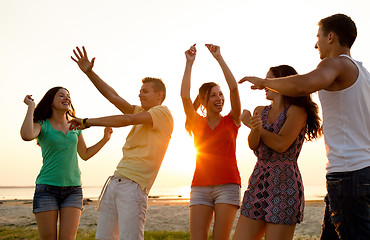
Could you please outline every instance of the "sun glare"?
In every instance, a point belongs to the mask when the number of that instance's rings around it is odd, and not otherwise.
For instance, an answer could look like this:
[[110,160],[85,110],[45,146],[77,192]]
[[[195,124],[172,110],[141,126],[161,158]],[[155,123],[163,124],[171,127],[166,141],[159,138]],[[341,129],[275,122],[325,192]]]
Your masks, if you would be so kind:
[[172,139],[171,140],[163,163],[162,168],[169,168],[173,171],[188,175],[190,172],[191,176],[194,171],[196,159],[196,151],[193,142],[193,138],[184,130],[178,131],[172,135]]

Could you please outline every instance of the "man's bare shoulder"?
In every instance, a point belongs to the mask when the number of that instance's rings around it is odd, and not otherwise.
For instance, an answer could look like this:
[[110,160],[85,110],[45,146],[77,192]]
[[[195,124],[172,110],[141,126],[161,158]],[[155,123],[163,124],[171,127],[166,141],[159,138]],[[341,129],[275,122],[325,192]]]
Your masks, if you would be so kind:
[[318,67],[336,67],[340,68],[340,65],[345,64],[346,64],[346,57],[342,56],[337,56],[339,57],[327,57],[322,60],[319,64]]
[[324,69],[328,71],[332,71],[336,75],[335,79],[332,83],[326,90],[331,91],[339,91],[349,87],[355,83],[359,73],[358,69],[356,65],[349,57],[343,56],[334,57],[326,58],[319,63],[318,68]]

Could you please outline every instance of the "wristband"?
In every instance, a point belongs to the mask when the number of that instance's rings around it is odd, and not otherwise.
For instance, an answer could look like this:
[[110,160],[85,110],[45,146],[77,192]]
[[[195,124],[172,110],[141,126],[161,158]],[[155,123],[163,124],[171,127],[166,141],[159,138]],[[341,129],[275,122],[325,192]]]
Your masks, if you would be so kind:
[[81,119],[82,126],[85,128],[89,128],[91,126],[87,126],[87,123],[86,122],[88,118],[83,118],[85,119]]

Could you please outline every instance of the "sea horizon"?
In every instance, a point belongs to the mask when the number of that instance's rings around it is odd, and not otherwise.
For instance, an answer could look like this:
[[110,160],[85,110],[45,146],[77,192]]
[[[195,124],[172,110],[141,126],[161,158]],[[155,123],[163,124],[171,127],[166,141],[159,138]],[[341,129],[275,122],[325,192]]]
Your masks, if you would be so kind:
[[[171,198],[186,199],[190,198],[190,186],[156,186],[151,189],[149,194],[149,198]],[[32,200],[35,186],[0,186],[0,200]],[[323,200],[326,193],[326,189],[325,185],[304,185],[305,196],[305,200]],[[83,195],[84,199],[88,199],[95,200],[100,196],[101,190],[103,186],[82,186],[83,190]],[[242,197],[245,190],[243,186],[242,189],[241,195]]]

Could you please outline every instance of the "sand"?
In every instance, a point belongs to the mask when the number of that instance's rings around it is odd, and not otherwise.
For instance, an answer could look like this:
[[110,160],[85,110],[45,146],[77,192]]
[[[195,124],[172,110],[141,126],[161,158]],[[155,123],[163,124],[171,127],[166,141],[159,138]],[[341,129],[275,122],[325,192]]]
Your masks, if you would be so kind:
[[[148,206],[145,230],[154,231],[158,230],[175,231],[189,231],[189,214],[188,199],[178,200],[180,199],[149,199]],[[0,203],[0,226],[23,226],[36,227],[36,224],[34,216],[32,212],[32,201],[26,200],[7,200]],[[304,219],[302,223],[297,225],[295,233],[295,239],[318,239],[321,229],[321,224],[324,211],[324,205],[323,201],[306,201],[304,216]],[[87,205],[83,206],[85,208],[81,215],[80,228],[96,228],[97,211],[96,208],[97,201],[87,202]],[[234,224],[234,230],[239,216],[239,212],[238,211]]]

